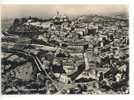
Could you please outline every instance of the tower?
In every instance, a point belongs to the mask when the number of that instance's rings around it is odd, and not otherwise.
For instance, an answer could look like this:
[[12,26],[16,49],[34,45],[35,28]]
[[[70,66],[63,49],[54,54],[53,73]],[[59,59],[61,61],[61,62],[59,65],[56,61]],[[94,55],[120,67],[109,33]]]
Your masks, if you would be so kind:
[[59,11],[57,11],[57,16],[59,16]]

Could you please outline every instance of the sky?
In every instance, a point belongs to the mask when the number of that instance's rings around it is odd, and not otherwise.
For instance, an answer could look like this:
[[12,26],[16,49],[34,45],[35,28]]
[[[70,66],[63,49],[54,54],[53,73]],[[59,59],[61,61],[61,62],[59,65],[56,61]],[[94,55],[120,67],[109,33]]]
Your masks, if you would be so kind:
[[84,4],[80,5],[56,5],[52,4],[54,5],[2,5],[2,10],[1,17],[4,18],[8,18],[25,17],[32,16],[44,18],[43,17],[53,16],[57,14],[56,13],[58,10],[60,13],[61,14],[69,16],[73,16],[86,14],[86,15],[90,14],[105,15],[120,14],[120,13],[123,14],[127,14],[128,12],[128,6],[126,5],[82,5]]

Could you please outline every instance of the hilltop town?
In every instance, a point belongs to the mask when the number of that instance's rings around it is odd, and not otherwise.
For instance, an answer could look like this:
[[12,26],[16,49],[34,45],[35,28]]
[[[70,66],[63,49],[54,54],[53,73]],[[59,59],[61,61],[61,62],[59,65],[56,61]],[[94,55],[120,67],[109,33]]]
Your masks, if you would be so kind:
[[45,19],[29,16],[31,17],[15,18],[11,26],[7,30],[2,32],[2,82],[2,93],[5,94],[128,94],[129,92],[129,50],[129,44],[128,29],[129,25],[128,18],[121,16],[112,16],[90,15],[83,15],[72,18],[64,15],[59,12],[55,16]]

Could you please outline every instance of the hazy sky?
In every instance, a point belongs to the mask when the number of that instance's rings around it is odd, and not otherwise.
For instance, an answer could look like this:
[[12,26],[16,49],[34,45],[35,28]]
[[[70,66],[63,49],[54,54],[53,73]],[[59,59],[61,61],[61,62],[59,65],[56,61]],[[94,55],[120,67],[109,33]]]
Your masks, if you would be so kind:
[[56,15],[57,10],[58,11],[62,14],[70,16],[74,15],[91,14],[106,15],[113,14],[124,13],[124,14],[128,13],[128,6],[126,5],[6,5],[2,6],[2,18],[10,18],[21,17],[34,16],[41,17],[52,16]]

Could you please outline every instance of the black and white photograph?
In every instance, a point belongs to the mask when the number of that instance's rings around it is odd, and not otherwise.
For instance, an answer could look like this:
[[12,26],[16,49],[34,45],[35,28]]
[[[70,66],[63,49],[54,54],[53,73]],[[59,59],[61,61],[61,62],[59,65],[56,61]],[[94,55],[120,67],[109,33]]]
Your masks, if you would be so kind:
[[1,93],[4,95],[28,95],[32,94],[47,95],[59,95],[74,94],[88,95],[119,94],[130,94],[129,79],[129,14],[128,5],[120,4],[80,4],[67,4],[69,5],[61,4],[51,4],[47,5],[43,4],[30,5],[10,5],[2,5],[1,16],[1,83]]

